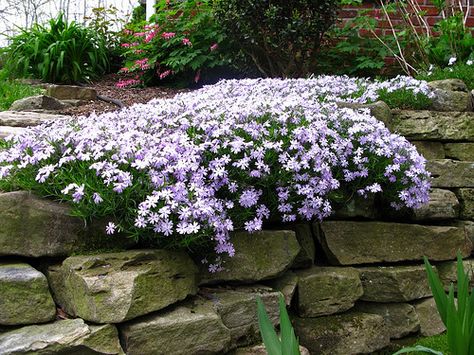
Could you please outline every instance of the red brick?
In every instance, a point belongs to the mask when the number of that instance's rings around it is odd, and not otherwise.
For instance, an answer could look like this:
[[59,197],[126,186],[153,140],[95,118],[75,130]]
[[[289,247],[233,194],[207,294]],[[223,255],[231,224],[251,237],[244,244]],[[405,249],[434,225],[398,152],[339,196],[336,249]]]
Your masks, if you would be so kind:
[[435,16],[439,15],[438,9],[434,6],[420,6],[420,10],[424,12],[425,14],[425,16]]

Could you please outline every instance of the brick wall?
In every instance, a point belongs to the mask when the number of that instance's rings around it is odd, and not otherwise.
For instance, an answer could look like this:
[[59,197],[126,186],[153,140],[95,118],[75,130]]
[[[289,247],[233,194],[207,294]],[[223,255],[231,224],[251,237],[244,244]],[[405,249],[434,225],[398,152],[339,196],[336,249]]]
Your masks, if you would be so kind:
[[[359,10],[366,10],[368,14],[372,16],[378,20],[376,31],[377,35],[386,35],[391,33],[391,27],[380,7],[379,1],[365,1],[361,5],[355,6],[346,6],[341,9],[339,13],[339,18],[342,23],[357,16]],[[430,0],[417,0],[420,9],[425,12],[424,18],[429,26],[432,26],[442,18],[435,6],[433,6]],[[474,1],[469,2],[466,0],[461,0],[464,8],[469,7],[469,12],[466,24],[469,27],[474,27]],[[391,14],[391,18],[392,22],[395,26],[403,23],[403,21],[399,15],[395,14]],[[361,30],[361,35],[371,35],[368,31]],[[417,23],[417,27],[422,30],[421,25]],[[456,7],[458,3],[456,0]],[[414,19],[414,20],[416,24],[416,19]]]

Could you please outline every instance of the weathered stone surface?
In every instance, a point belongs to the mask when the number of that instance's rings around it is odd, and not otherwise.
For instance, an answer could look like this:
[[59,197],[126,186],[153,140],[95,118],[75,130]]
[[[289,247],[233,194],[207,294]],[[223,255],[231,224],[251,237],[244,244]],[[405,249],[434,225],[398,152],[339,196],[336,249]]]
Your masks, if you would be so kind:
[[0,334],[0,354],[7,354],[15,355],[24,354],[31,354],[46,355],[53,354],[96,355],[102,354],[107,355],[124,354],[119,342],[117,330],[113,325],[94,326],[85,324],[82,319],[71,319],[67,320],[63,320],[48,324],[27,326],[22,328],[5,333]]
[[56,308],[50,293],[47,280],[43,274],[27,264],[21,263],[0,263],[0,325],[16,325],[41,323],[50,321],[54,319],[56,312]]
[[36,110],[42,110],[51,111],[63,109],[68,106],[57,99],[56,98],[44,95],[37,95],[20,99],[14,102],[13,103],[10,108],[11,111],[26,111],[33,112]]
[[469,187],[474,187],[474,162],[455,161],[453,160],[445,159],[443,160],[434,160],[428,161],[426,166],[428,171],[431,173],[432,177],[431,181],[432,187],[446,188]]
[[457,250],[461,250],[463,256],[468,256],[472,249],[472,242],[466,236],[464,229],[451,226],[427,226],[423,225],[377,222],[327,221],[321,224],[324,235],[321,241],[330,261],[335,264],[347,265],[384,262],[393,262],[410,260],[419,261],[426,255],[431,260],[453,260],[456,256]]
[[35,112],[22,112],[8,111],[0,112],[0,126],[21,127],[36,126],[49,121],[69,119],[71,118],[68,116]]
[[469,91],[467,86],[462,80],[458,79],[444,79],[440,80],[437,80],[429,82],[428,85],[432,88],[436,89],[440,89],[449,91],[462,92],[467,92]]
[[463,228],[467,236],[472,242],[474,245],[474,222],[472,221],[461,221],[457,224],[462,228]]
[[418,316],[420,324],[420,335],[428,337],[429,336],[437,335],[443,333],[446,329],[441,319],[437,310],[436,305],[434,298],[429,298],[421,300],[414,303],[415,310]]
[[305,268],[310,267],[314,264],[315,258],[315,245],[311,228],[311,225],[308,223],[300,223],[293,226],[292,228],[295,232],[296,237],[301,249],[294,261],[292,267],[295,268]]
[[392,112],[389,106],[383,101],[378,101],[373,103],[367,104],[352,103],[344,102],[337,102],[337,106],[341,108],[348,108],[356,110],[365,109],[369,109],[371,115],[377,119],[382,122],[390,129],[392,124],[393,119]]
[[[265,346],[262,344],[243,348],[239,348],[230,353],[230,354],[235,355],[267,355],[268,353],[266,350]],[[310,355],[309,350],[302,346],[299,347],[300,353],[300,355]]]
[[[446,158],[457,160],[466,161],[474,161],[474,143],[445,143],[444,146],[445,154]],[[442,158],[429,158],[432,159],[444,159]]]
[[4,139],[9,136],[12,135],[17,135],[24,131],[25,129],[26,128],[19,127],[1,126],[0,127],[0,139]]
[[358,302],[355,309],[362,312],[381,315],[382,316],[388,329],[388,331],[390,338],[401,338],[411,333],[419,331],[420,323],[416,312],[414,306],[406,303],[382,303],[362,302]]
[[203,284],[215,283],[223,281],[235,281],[247,283],[253,283],[258,281],[277,277],[290,267],[300,251],[300,246],[293,231],[277,230],[273,231],[267,230],[253,233],[237,232],[232,234],[231,239],[235,249],[235,255],[231,258],[224,258],[224,270],[213,273],[209,273],[205,265],[202,270]]
[[314,317],[324,315],[328,315],[345,311],[353,307],[356,300],[358,300],[363,294],[362,286],[358,271],[353,268],[331,267],[315,267],[297,273],[298,277],[298,313],[300,317]]
[[445,153],[443,145],[441,142],[421,141],[413,141],[410,143],[414,144],[420,154],[428,160],[437,159],[444,159],[445,157]]
[[454,219],[459,216],[459,202],[456,196],[452,191],[440,189],[434,189],[430,190],[430,198],[429,202],[418,209],[414,210],[413,215],[413,220],[419,221],[424,220],[443,220]]
[[97,100],[97,92],[95,89],[86,87],[67,85],[49,85],[46,89],[46,94],[57,99],[62,100]]
[[231,340],[231,347],[239,347],[253,344],[261,340],[259,333],[259,329],[257,315],[257,296],[261,298],[264,303],[269,317],[274,325],[279,324],[279,292],[273,291],[270,287],[255,285],[233,288],[201,288],[200,294],[211,301],[214,309],[219,315],[224,325],[230,330]]
[[398,266],[376,267],[362,267],[358,268],[364,292],[360,300],[374,302],[405,302],[431,296],[431,291],[428,282],[425,269],[423,265],[417,266]]
[[1,222],[0,235],[0,255],[18,255],[31,257],[54,256],[64,256],[76,251],[82,245],[81,234],[84,230],[84,224],[81,219],[70,216],[70,209],[65,205],[38,198],[28,192],[18,191],[19,192],[0,193],[0,218]]
[[377,210],[375,206],[375,201],[373,196],[366,198],[360,196],[356,196],[350,199],[352,200],[346,202],[342,204],[334,204],[334,212],[330,219],[337,219],[360,218],[375,219],[377,215]]
[[298,282],[298,278],[296,274],[292,271],[288,271],[278,278],[266,281],[265,284],[269,286],[273,289],[277,291],[281,292],[285,299],[286,306],[290,306],[297,287]]
[[383,348],[389,344],[389,334],[385,326],[383,318],[379,315],[366,313],[354,312],[348,312],[343,314],[314,318],[294,318],[295,333],[299,335],[300,344],[304,346],[313,354],[350,355],[364,353],[370,353]]
[[121,325],[122,339],[127,355],[145,355],[168,354],[184,355],[193,354],[224,354],[231,344],[230,330],[222,322],[219,316],[213,308],[212,302],[208,301],[196,300],[198,301],[189,301],[172,309],[147,316]]
[[433,89],[433,95],[431,109],[435,111],[439,111],[450,112],[450,111],[461,112],[472,111],[472,103],[471,94],[467,92],[446,90],[440,89]]
[[474,221],[474,188],[462,188],[458,190],[456,192],[460,202],[460,217],[463,219],[473,219]]
[[[446,290],[448,290],[451,283],[453,283],[456,289],[457,281],[457,261],[450,261],[448,262],[444,262],[436,265],[437,271],[438,269],[438,274]],[[470,259],[471,260],[463,260],[463,264],[465,272],[469,275],[470,281],[470,288],[474,287],[474,260]]]
[[53,266],[49,268],[48,275],[56,302],[62,306],[68,313],[96,323],[119,323],[158,310],[183,299],[197,291],[197,284],[196,280],[197,268],[186,253],[162,250],[134,250],[124,252],[70,257],[63,262],[61,266]]
[[393,127],[394,131],[402,135],[411,140],[428,140],[451,141],[474,141],[474,112],[446,112],[424,111],[394,110],[394,120]]

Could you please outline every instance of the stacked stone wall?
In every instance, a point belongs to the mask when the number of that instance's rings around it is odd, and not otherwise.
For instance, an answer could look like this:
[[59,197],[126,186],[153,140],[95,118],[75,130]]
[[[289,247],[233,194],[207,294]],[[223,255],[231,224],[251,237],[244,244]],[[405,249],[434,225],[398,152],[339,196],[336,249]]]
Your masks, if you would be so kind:
[[[183,252],[156,250],[138,250],[128,241],[101,235],[101,222],[86,228],[82,221],[70,216],[68,206],[38,198],[27,192],[0,193],[0,354],[238,354],[265,354],[260,345],[255,298],[261,297],[274,324],[278,324],[278,296],[283,294],[302,345],[312,354],[357,354],[396,349],[398,339],[438,334],[444,331],[431,294],[422,260],[423,256],[430,257],[446,287],[456,281],[455,260],[458,251],[462,253],[467,269],[474,267],[472,256],[474,233],[474,117],[470,94],[460,82],[433,83],[437,95],[431,111],[391,111],[382,103],[364,106],[396,132],[406,135],[427,159],[432,178],[431,202],[416,212],[392,211],[375,200],[354,199],[339,207],[331,219],[321,223],[306,223],[250,234],[238,232],[232,236],[237,255],[224,263],[225,271],[210,274],[204,265]],[[97,253],[83,252],[87,249],[100,250],[123,250]]]

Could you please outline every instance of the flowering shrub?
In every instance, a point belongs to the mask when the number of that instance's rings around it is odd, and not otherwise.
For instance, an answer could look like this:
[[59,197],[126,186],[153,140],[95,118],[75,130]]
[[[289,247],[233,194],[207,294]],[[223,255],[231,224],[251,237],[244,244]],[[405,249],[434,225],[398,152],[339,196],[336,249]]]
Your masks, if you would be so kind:
[[[158,99],[115,112],[54,122],[30,129],[9,140],[9,148],[0,152],[0,183],[31,189],[40,193],[72,202],[76,215],[84,217],[110,217],[107,233],[125,232],[133,236],[155,236],[162,247],[189,246],[212,242],[217,255],[235,253],[228,233],[238,227],[251,232],[260,230],[266,220],[277,218],[288,223],[297,219],[323,219],[332,213],[331,201],[357,193],[363,196],[379,193],[396,208],[416,208],[428,200],[429,182],[423,159],[405,138],[389,132],[385,126],[367,113],[338,108],[332,101],[336,99],[354,102],[365,102],[376,99],[376,91],[386,84],[325,76],[312,79],[286,80],[275,79],[222,81],[215,85],[167,99]],[[210,265],[211,270],[216,270],[218,263]],[[418,81],[418,90],[426,84]]]
[[118,86],[129,86],[141,84],[148,84],[154,80],[158,79],[162,80],[171,75],[183,73],[191,75],[195,82],[199,82],[201,69],[212,68],[228,62],[219,48],[224,39],[223,35],[218,31],[211,12],[211,6],[209,1],[170,1],[162,0],[157,2],[157,13],[152,18],[150,23],[136,25],[125,29],[123,33],[123,41],[121,45],[124,50],[123,55],[125,64],[121,71],[127,73],[134,72],[138,74],[133,81],[119,82]]

